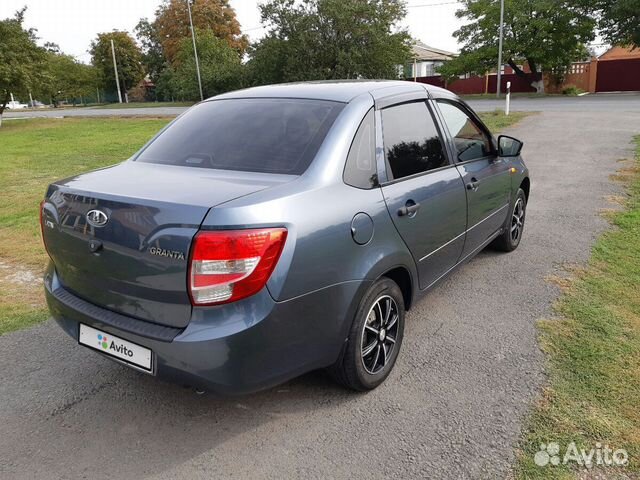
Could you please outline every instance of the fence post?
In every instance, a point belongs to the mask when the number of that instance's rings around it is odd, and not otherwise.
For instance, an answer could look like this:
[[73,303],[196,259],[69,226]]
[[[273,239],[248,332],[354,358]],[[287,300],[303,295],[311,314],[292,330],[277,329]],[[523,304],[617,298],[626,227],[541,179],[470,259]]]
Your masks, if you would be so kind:
[[507,91],[506,96],[505,115],[508,116],[510,112],[510,93],[511,83],[510,81],[506,83]]
[[598,60],[597,57],[592,57],[589,67],[589,93],[596,93],[597,81]]

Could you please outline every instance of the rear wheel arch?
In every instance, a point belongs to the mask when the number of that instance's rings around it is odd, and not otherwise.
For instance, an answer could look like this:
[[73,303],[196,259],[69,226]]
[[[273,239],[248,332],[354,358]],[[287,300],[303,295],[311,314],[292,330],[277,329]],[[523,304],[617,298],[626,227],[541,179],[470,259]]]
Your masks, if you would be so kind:
[[530,181],[529,177],[525,177],[522,181],[519,187],[521,189],[525,192],[525,195],[527,202],[529,198],[530,188]]
[[413,295],[413,283],[411,275],[407,268],[400,266],[383,273],[380,277],[385,277],[391,279],[397,284],[401,291],[403,296],[406,311],[408,311],[412,305]]

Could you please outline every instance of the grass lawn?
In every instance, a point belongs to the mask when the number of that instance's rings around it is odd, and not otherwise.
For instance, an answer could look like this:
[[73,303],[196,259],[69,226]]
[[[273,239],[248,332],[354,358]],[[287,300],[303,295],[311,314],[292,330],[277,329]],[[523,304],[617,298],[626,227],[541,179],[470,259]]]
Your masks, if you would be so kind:
[[510,112],[509,116],[504,115],[504,111],[496,110],[492,112],[485,112],[478,114],[493,134],[497,134],[506,128],[517,123],[526,117],[533,114],[532,112]]
[[128,103],[113,103],[101,105],[93,108],[100,109],[116,109],[139,108],[145,108],[168,107],[189,107],[195,104],[193,102],[132,102]]
[[4,121],[0,131],[0,334],[47,319],[42,291],[41,275],[47,258],[41,242],[38,218],[38,207],[48,184],[55,180],[118,162],[129,157],[156,132],[167,123],[168,119],[103,119],[45,119]]
[[[0,334],[40,322],[47,318],[40,279],[47,257],[41,242],[38,218],[38,207],[48,184],[55,180],[119,162],[129,157],[162,127],[169,119],[123,118],[68,118],[5,121],[0,129],[0,232]],[[500,113],[483,114],[493,132],[520,120],[523,115],[518,113],[506,118]]]
[[603,235],[593,248],[591,260],[586,268],[575,273],[575,278],[563,285],[564,293],[555,307],[560,318],[540,321],[540,343],[547,357],[548,386],[530,418],[518,456],[515,476],[522,479],[583,478],[578,464],[540,467],[534,463],[534,456],[540,449],[540,444],[559,443],[561,461],[570,442],[575,442],[578,449],[592,450],[600,442],[602,450],[606,444],[613,450],[626,449],[629,460],[628,468],[610,466],[598,468],[609,478],[640,478],[640,167],[640,135],[636,140],[636,164],[621,170],[617,178],[629,183],[626,210],[611,215],[614,228]]

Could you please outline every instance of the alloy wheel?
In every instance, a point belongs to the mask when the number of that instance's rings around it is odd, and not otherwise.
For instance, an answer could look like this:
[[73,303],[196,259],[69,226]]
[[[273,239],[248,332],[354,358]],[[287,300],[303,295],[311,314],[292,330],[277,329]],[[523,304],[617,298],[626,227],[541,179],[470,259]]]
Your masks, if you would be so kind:
[[521,237],[522,232],[524,224],[525,211],[524,204],[522,198],[518,198],[513,210],[510,235],[511,233],[511,239],[514,244],[518,243]]
[[362,333],[361,346],[361,357],[364,368],[367,373],[374,375],[380,372],[385,367],[392,357],[395,346],[398,331],[399,321],[399,309],[395,300],[390,295],[384,295],[377,299],[369,311]]

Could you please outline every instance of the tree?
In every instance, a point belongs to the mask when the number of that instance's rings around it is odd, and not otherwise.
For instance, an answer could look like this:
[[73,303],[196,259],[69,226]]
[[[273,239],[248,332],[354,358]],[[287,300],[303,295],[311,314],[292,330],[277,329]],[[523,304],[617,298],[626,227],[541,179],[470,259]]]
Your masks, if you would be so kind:
[[[237,51],[238,55],[243,55],[248,45],[247,37],[242,35],[240,25],[236,17],[235,11],[229,4],[229,0],[189,0],[191,3],[192,15],[194,27],[204,30],[210,29],[216,37],[226,41],[231,48]],[[161,43],[165,57],[170,63],[174,62],[181,48],[182,39],[190,37],[190,26],[187,6],[185,0],[165,0],[156,11],[156,18],[154,27],[157,33],[156,37]]]
[[12,93],[25,96],[44,82],[47,77],[45,68],[46,50],[36,45],[35,31],[22,28],[26,7],[16,13],[14,17],[0,21],[0,126],[2,122],[2,116]]
[[[206,97],[216,95],[237,88],[241,85],[242,71],[241,59],[236,51],[230,47],[226,41],[218,38],[211,29],[196,31],[196,42],[199,58],[203,91]],[[195,65],[192,39],[184,38],[180,44],[171,73],[170,81],[172,93],[180,98],[193,100],[200,99]]]
[[111,40],[113,40],[115,49],[118,73],[122,91],[125,92],[136,85],[144,76],[144,70],[142,64],[142,53],[134,40],[127,32],[119,31],[115,31],[107,33],[99,33],[96,40],[92,42],[90,52],[92,56],[92,63],[96,68],[99,81],[108,92],[117,90],[111,47]]
[[596,0],[595,5],[599,20],[599,27],[604,38],[612,44],[617,45],[640,47],[640,0]]
[[142,62],[145,70],[149,76],[150,80],[157,86],[163,72],[167,69],[168,65],[162,45],[159,40],[159,33],[155,22],[149,22],[146,18],[142,18],[135,28],[136,36],[142,48]]
[[46,66],[49,76],[48,80],[37,90],[38,94],[44,95],[52,100],[55,106],[61,98],[70,98],[75,105],[76,99],[90,96],[94,94],[97,82],[96,68],[79,62],[69,55],[58,53],[59,49],[50,48],[47,57],[47,62]]
[[410,57],[410,38],[406,30],[398,29],[398,25],[407,13],[403,0],[303,0],[299,2],[292,0],[271,0],[260,6],[262,19],[271,29],[266,37],[252,47],[250,54],[249,70],[253,83],[266,83],[302,80],[353,78],[397,78],[397,66],[406,62]]
[[256,85],[280,83],[289,79],[295,79],[295,69],[292,73],[287,72],[288,56],[289,45],[287,39],[281,39],[274,35],[269,35],[251,46],[249,50],[250,61],[246,65],[246,76],[250,84]]
[[[586,0],[560,0],[551,2],[547,0],[505,0],[504,48],[503,57],[519,76],[526,77],[539,92],[543,91],[543,85],[538,75],[542,71],[562,71],[584,53],[584,45],[594,39],[595,18],[591,14],[590,8],[582,4]],[[498,40],[500,9],[500,2],[495,0],[462,0],[463,6],[456,12],[456,16],[471,21],[453,33],[455,37],[464,45],[459,56],[455,60],[448,62],[441,68],[440,73],[449,78],[462,74],[482,74],[496,68],[498,53]],[[526,61],[532,73],[528,75],[517,65]]]

